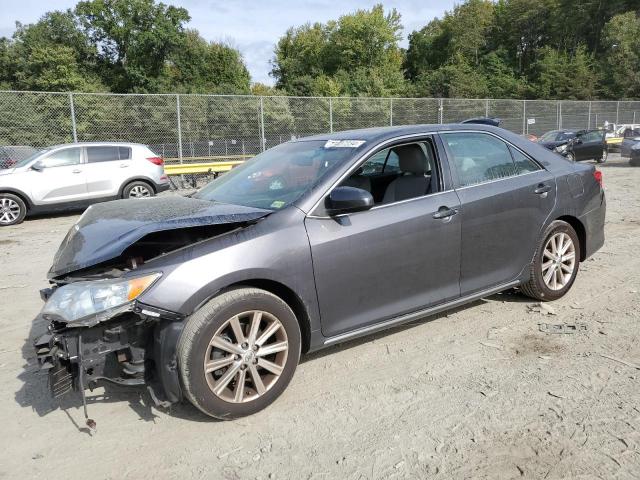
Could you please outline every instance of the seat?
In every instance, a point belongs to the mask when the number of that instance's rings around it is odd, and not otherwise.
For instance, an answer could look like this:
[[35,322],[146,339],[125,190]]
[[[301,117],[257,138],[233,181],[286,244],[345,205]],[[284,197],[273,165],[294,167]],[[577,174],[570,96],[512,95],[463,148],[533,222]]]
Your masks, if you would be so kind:
[[399,163],[399,168],[402,173],[387,186],[382,203],[389,203],[408,199],[425,195],[432,191],[432,180],[435,181],[435,176],[429,175],[430,171],[429,163],[422,148],[416,144],[411,144],[395,147],[393,150],[398,157]]
[[342,182],[342,186],[347,186],[361,189],[365,190],[371,194],[371,182],[369,177],[362,175],[363,171],[363,168],[359,168],[355,173],[348,178]]

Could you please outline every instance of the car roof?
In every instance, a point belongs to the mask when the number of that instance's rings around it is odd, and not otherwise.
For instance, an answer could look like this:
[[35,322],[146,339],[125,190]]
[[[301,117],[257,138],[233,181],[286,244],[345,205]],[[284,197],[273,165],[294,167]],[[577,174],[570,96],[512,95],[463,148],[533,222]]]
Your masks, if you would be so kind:
[[145,146],[141,143],[127,142],[113,142],[105,141],[103,142],[82,142],[62,144],[53,145],[46,148],[51,149],[55,149],[64,147],[101,146]]
[[427,124],[400,126],[379,127],[340,131],[340,132],[321,134],[300,138],[293,141],[351,140],[363,140],[368,143],[376,143],[397,137],[415,134],[454,131],[462,130],[467,131],[484,131],[498,133],[504,136],[508,131],[499,127],[481,124],[457,124]]

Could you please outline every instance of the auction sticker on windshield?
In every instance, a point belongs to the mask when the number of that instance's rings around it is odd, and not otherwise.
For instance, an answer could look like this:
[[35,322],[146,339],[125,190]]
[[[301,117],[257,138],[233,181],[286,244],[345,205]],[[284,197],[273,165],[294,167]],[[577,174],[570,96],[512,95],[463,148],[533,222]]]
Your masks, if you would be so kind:
[[366,142],[363,140],[329,140],[325,143],[324,148],[356,148],[360,146]]

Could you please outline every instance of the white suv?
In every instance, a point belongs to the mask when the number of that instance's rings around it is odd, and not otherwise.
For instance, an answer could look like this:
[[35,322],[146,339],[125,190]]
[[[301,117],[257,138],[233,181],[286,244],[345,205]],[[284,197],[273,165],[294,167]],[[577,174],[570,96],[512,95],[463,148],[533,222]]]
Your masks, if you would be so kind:
[[6,169],[0,170],[0,227],[22,222],[27,214],[38,213],[85,206],[100,201],[122,198],[136,198],[152,196],[169,188],[169,181],[164,172],[164,160],[144,145],[131,143],[75,143],[55,146],[42,150]]

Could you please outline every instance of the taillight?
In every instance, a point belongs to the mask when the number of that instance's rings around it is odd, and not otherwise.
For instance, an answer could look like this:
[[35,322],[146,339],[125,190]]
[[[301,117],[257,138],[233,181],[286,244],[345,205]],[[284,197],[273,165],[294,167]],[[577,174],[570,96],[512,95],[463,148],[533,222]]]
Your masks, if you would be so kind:
[[596,169],[593,173],[594,178],[596,181],[602,188],[603,184],[602,172]]
[[156,157],[148,157],[145,159],[156,165],[160,166],[164,165],[164,161],[162,157]]

